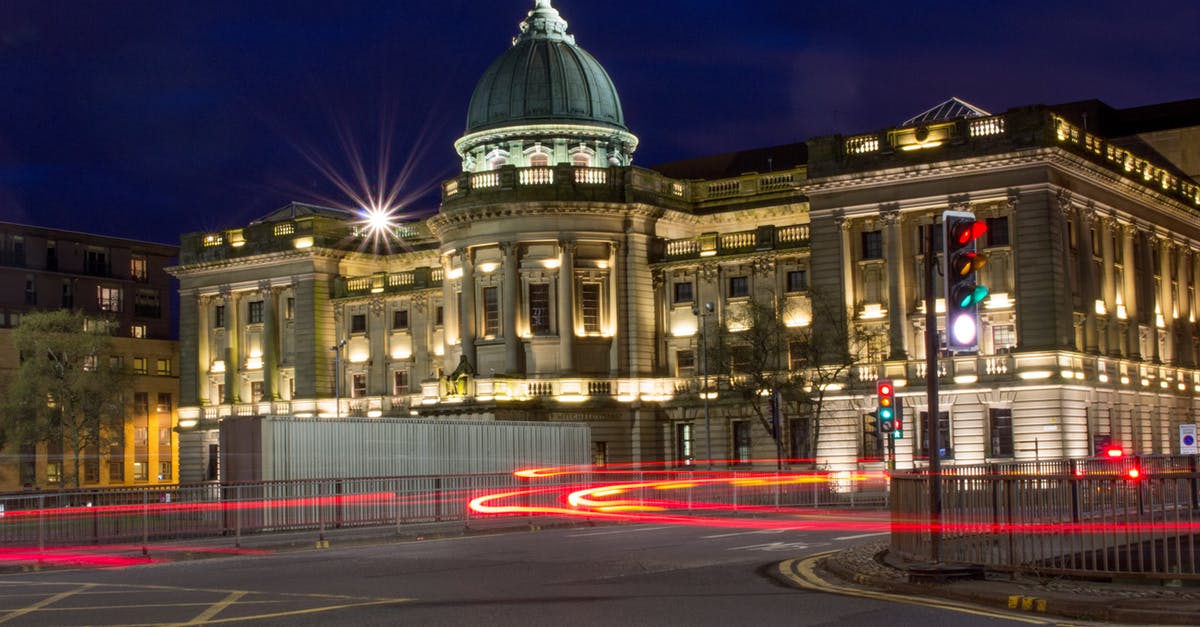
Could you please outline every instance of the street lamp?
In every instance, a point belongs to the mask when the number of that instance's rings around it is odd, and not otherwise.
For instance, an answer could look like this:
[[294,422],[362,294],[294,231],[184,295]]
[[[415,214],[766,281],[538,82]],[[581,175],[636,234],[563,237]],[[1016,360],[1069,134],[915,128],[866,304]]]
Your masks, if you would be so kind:
[[334,352],[334,368],[335,390],[335,417],[340,419],[340,385],[341,381],[340,374],[340,356],[341,348],[344,347],[347,341],[343,339],[329,349]]
[[706,426],[706,439],[707,453],[706,453],[708,469],[712,470],[713,457],[712,450],[711,421],[709,407],[709,402],[706,349],[707,341],[706,336],[707,318],[714,310],[713,303],[709,302],[704,305],[703,310],[698,306],[694,305],[692,309],[693,314],[697,316],[699,322],[701,350],[701,366],[703,380],[701,394],[703,401],[704,414]]

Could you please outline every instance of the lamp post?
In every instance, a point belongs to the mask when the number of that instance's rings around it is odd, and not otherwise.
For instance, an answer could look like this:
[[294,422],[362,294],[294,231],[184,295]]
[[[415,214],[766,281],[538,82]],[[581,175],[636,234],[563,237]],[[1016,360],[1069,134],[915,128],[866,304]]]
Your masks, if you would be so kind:
[[334,352],[334,368],[335,390],[335,417],[340,419],[340,385],[341,381],[340,374],[340,353],[347,340],[343,339],[329,349]]
[[709,408],[709,400],[707,368],[707,335],[706,331],[708,315],[713,312],[713,303],[709,302],[704,305],[703,310],[698,306],[693,306],[693,314],[698,317],[700,331],[702,382],[701,397],[703,401],[704,414],[706,427],[706,445],[707,449],[706,456],[708,469],[712,469],[713,462],[711,428],[711,420]]

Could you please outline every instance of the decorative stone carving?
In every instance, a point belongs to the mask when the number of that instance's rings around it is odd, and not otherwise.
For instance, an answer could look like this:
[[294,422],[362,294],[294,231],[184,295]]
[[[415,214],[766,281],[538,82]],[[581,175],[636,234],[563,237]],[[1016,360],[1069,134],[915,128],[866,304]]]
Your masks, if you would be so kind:
[[383,298],[372,298],[369,303],[369,310],[371,314],[378,317],[383,315],[385,308],[385,304]]
[[1072,210],[1072,194],[1069,190],[1063,189],[1059,189],[1056,193],[1056,199],[1060,212],[1064,219],[1069,218]]
[[697,268],[697,276],[707,282],[712,282],[716,280],[719,274],[719,266],[715,263],[710,262],[700,264]]
[[410,302],[413,309],[418,312],[425,312],[428,305],[428,297],[426,294],[418,293],[410,297]]
[[759,274],[768,275],[774,272],[776,264],[776,260],[772,257],[763,255],[753,258],[750,264],[753,272]]
[[665,272],[661,269],[655,268],[651,270],[652,285],[655,290],[662,288],[666,281]]
[[898,206],[894,203],[885,205],[881,205],[881,212],[880,217],[884,225],[890,227],[897,226],[900,222],[900,212]]

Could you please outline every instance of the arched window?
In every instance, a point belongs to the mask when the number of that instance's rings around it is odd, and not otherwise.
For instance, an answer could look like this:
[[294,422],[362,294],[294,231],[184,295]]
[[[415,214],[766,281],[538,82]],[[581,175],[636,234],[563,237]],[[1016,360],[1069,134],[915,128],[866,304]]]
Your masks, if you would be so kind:
[[548,167],[550,164],[550,158],[548,154],[543,152],[534,152],[529,157],[529,165],[532,167]]
[[486,159],[490,170],[494,170],[508,164],[508,152],[499,149],[495,149],[488,153]]
[[579,151],[572,154],[571,158],[573,167],[591,167],[591,156],[585,152]]

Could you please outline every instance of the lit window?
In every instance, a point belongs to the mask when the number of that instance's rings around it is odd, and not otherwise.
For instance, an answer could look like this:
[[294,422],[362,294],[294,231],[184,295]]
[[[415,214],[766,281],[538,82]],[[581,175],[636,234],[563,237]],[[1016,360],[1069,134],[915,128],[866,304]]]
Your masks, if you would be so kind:
[[263,322],[263,301],[253,301],[248,303],[248,322],[251,324],[258,324]]
[[148,374],[148,359],[144,357],[133,357],[133,373],[143,375]]
[[131,335],[132,337],[141,339],[146,338],[148,333],[147,326],[143,324],[135,324],[131,326]]
[[164,461],[159,463],[159,473],[158,480],[170,480],[172,477],[172,466],[170,461]]
[[989,412],[989,427],[990,437],[988,454],[992,457],[1012,457],[1014,453],[1012,414],[1011,409],[1006,408],[1002,409],[991,408]]
[[529,163],[530,167],[545,167],[549,166],[549,155],[543,152],[535,152],[530,156]]
[[571,158],[573,167],[591,167],[591,157],[586,152],[580,151],[574,153]]
[[157,404],[156,409],[158,414],[171,414],[172,410],[172,397],[171,393],[159,393],[157,399]]
[[143,461],[136,461],[133,463],[134,469],[134,481],[148,481],[148,463]]
[[584,333],[595,334],[600,333],[601,291],[601,285],[597,283],[585,283],[580,286],[581,304],[581,311],[583,319]]
[[284,315],[285,319],[290,320],[294,319],[295,309],[295,297],[288,297],[285,302],[285,311]]
[[993,343],[993,348],[995,353],[999,353],[1010,352],[1015,346],[1015,331],[1013,325],[995,325],[992,327]]
[[145,392],[134,392],[134,416],[144,417],[149,415],[149,394]]
[[680,378],[689,378],[695,376],[696,370],[695,353],[691,350],[681,350],[676,353],[677,368],[676,366],[676,376]]
[[143,426],[139,426],[134,428],[134,444],[138,447],[146,447],[148,440],[147,428]]
[[100,311],[111,312],[120,312],[122,309],[122,289],[116,288],[97,286],[97,295],[98,307]]
[[171,376],[172,372],[171,364],[171,360],[161,358],[157,360],[156,374],[159,376]]
[[145,281],[148,279],[147,262],[147,258],[140,256],[132,256],[130,262],[130,274],[131,278],[137,281]]

